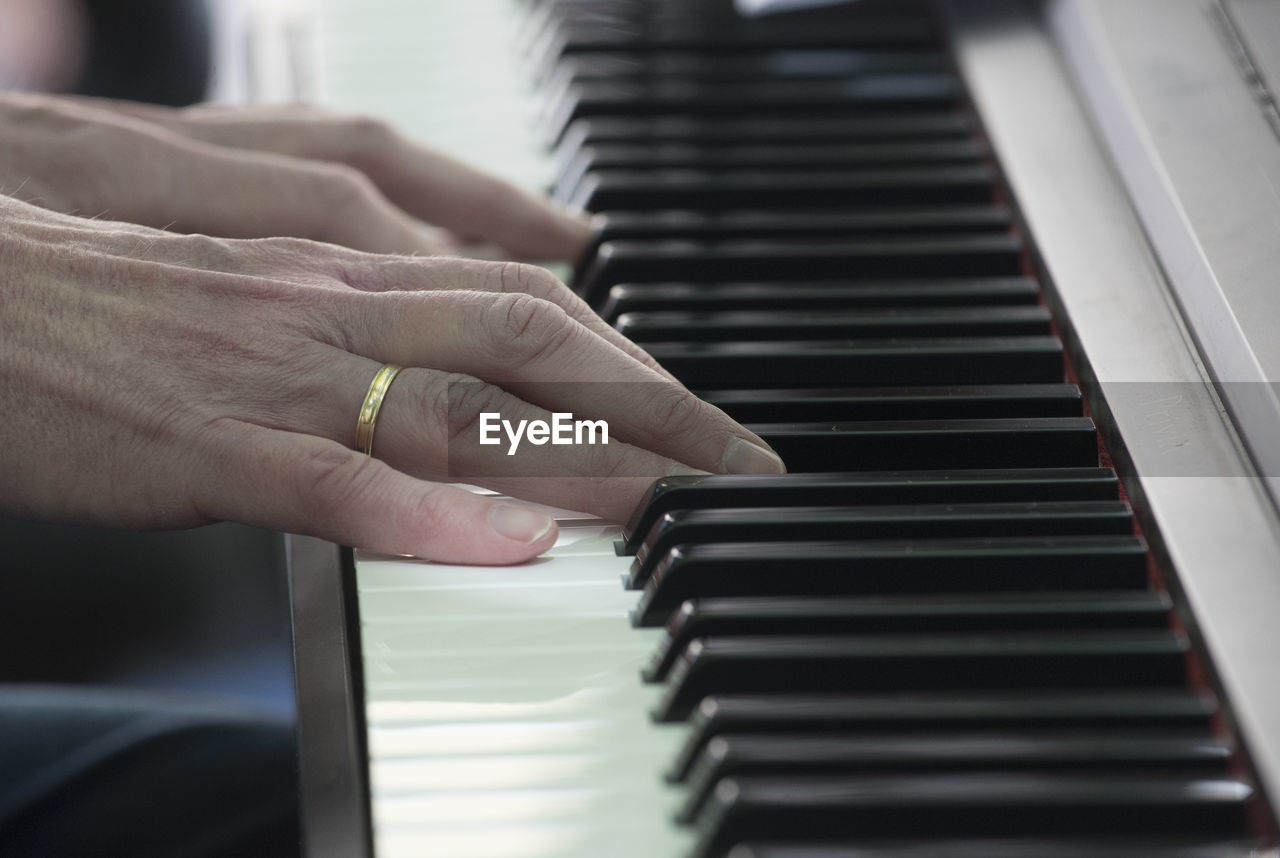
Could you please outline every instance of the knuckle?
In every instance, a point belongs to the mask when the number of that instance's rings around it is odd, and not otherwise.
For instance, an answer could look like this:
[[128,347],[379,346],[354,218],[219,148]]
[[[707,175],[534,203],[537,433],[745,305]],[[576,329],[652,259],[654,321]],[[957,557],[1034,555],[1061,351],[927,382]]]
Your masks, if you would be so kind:
[[650,416],[650,431],[654,440],[663,445],[676,443],[697,436],[704,424],[700,400],[685,388],[672,385],[663,385],[661,389],[653,394],[644,411]]
[[386,155],[396,142],[397,136],[391,125],[379,119],[362,115],[355,115],[341,120],[342,134],[348,142],[351,154],[357,159],[377,160]]
[[425,395],[422,404],[423,417],[422,425],[435,427],[440,436],[440,440],[447,444],[460,438],[477,437],[481,415],[486,412],[500,411],[504,395],[500,389],[471,376],[453,373],[442,376]]
[[561,347],[571,333],[571,321],[561,308],[547,300],[520,293],[502,295],[488,306],[485,329],[489,332],[494,350],[500,358],[521,363],[535,362]]
[[552,272],[540,266],[514,262],[500,263],[499,282],[501,291],[505,293],[522,293],[541,298],[551,298],[568,289]]
[[305,476],[295,483],[297,509],[304,510],[307,518],[320,522],[341,522],[350,509],[361,504],[362,500],[375,490],[378,470],[375,460],[371,457],[357,456],[340,447],[325,445],[299,454],[301,461],[296,463],[295,472]]
[[361,211],[370,208],[378,197],[378,191],[370,179],[362,172],[352,167],[338,164],[325,164],[315,168],[315,178],[318,194],[323,204],[329,207],[331,211],[342,212]]

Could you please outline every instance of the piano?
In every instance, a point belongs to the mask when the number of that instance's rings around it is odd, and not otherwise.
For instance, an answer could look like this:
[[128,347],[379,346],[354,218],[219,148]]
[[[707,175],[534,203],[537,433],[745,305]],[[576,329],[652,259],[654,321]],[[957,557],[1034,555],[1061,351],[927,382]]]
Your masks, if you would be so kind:
[[[934,858],[1275,858],[1280,804],[1280,345],[1280,240],[1280,7],[1265,0],[874,0],[744,21],[726,0],[542,0],[521,6],[476,2],[491,24],[519,34],[525,79],[540,94],[535,133],[554,154],[535,181],[596,213],[597,242],[567,277],[594,306],[689,385],[768,439],[792,468],[784,477],[715,476],[662,479],[624,526],[562,512],[562,538],[545,559],[519,568],[454,567],[292,541],[305,845],[310,856],[494,858]],[[351,61],[391,40],[429,39],[460,56],[443,12],[439,28],[411,26],[414,3],[390,3],[380,25],[371,3],[320,2],[319,41],[349,61],[318,75],[326,101],[426,123],[369,80],[403,78],[404,68]]]

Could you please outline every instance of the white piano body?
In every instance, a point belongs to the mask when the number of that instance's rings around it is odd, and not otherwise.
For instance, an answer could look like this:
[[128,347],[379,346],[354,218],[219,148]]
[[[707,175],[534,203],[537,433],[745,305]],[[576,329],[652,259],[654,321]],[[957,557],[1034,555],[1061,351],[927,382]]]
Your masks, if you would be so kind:
[[[1183,617],[1213,668],[1213,680],[1273,809],[1280,808],[1280,530],[1275,509],[1280,463],[1280,412],[1275,381],[1280,360],[1280,147],[1262,93],[1279,93],[1275,46],[1261,36],[1280,23],[1274,4],[1244,0],[1068,0],[1047,4],[1009,0],[955,0],[946,4],[959,64],[1049,282],[1073,359],[1159,562],[1167,570]],[[358,553],[343,576],[300,569],[294,576],[305,822],[309,855],[567,858],[683,855],[689,838],[669,822],[674,794],[660,776],[682,738],[680,728],[654,726],[646,716],[658,693],[636,676],[657,640],[654,630],[634,631],[624,618],[636,597],[618,584],[629,560],[613,555],[614,528],[570,518],[555,549],[543,561],[512,569],[456,567]],[[425,139],[438,139],[533,187],[549,177],[531,142],[488,130],[529,109],[519,97],[518,58],[495,33],[515,30],[516,7],[505,0],[468,0],[475,12],[464,20],[453,3],[318,1],[318,82],[323,101],[387,117]],[[1252,58],[1259,82],[1252,92],[1238,79],[1241,55]],[[449,97],[476,80],[483,97]],[[345,663],[358,638],[361,663]]]

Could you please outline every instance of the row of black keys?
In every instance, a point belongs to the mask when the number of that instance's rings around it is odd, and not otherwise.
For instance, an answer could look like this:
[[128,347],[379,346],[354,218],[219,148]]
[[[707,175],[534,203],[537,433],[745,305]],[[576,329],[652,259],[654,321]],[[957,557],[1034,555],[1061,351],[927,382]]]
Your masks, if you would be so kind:
[[1109,469],[1078,469],[685,477],[664,479],[627,529],[619,550],[636,552],[628,583],[644,589],[632,620],[643,625],[666,623],[666,634],[645,671],[647,681],[665,683],[653,717],[695,726],[668,776],[686,787],[679,821],[698,827],[698,856],[738,855],[862,856],[856,848],[881,848],[883,855],[937,854],[883,840],[933,835],[934,848],[965,852],[960,840],[994,838],[984,855],[1236,855],[1244,849],[1252,786],[1234,776],[1232,743],[1209,726],[1214,699],[1187,686],[1188,640],[1170,626],[1168,595],[1150,588],[1146,543],[1132,532],[1131,514]]
[[693,388],[759,433],[783,455],[793,473],[780,478],[697,477],[662,480],[626,530],[622,551],[636,555],[627,584],[643,589],[633,621],[668,628],[645,676],[666,686],[654,716],[693,725],[669,777],[687,786],[680,821],[698,827],[697,855],[739,858],[1063,858],[1222,858],[1250,848],[1244,817],[1253,790],[1231,775],[1232,744],[1211,729],[1215,700],[1186,686],[1187,640],[1170,628],[1168,596],[1149,587],[1146,550],[1110,470],[1097,468],[1097,435],[1074,386],[1063,384],[1063,356],[1005,207],[992,202],[995,174],[958,103],[962,89],[937,45],[934,22],[901,4],[878,4],[853,19],[812,12],[760,24],[730,18],[730,0],[545,0],[540,40],[548,139],[558,141],[556,195],[597,212],[595,240],[576,270],[576,288],[607,318]]

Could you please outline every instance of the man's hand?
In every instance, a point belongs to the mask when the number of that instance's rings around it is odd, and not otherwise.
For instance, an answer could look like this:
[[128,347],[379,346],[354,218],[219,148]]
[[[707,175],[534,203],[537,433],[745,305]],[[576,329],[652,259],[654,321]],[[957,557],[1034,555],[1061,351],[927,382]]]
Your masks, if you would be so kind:
[[[511,263],[373,255],[298,239],[226,240],[69,217],[0,196],[0,511],[11,515],[145,527],[176,527],[229,518],[389,552],[463,562],[510,563],[536,556],[556,538],[551,520],[528,509],[435,482],[463,468],[500,475],[502,451],[485,461],[449,461],[449,441],[474,431],[480,412],[547,421],[554,410],[609,422],[611,444],[590,449],[547,447],[516,483],[498,478],[489,482],[532,499],[618,518],[626,516],[654,476],[690,471],[777,472],[782,464],[750,433],[673,381],[543,269]],[[356,418],[370,381],[383,362],[405,365],[385,398],[370,458],[353,451]],[[560,401],[559,387],[544,382],[613,382],[573,386],[574,401]],[[464,402],[450,402],[451,385],[470,381]]]
[[123,102],[0,92],[0,192],[56,211],[131,222],[175,231],[238,238],[291,236],[329,242],[371,252],[427,255],[455,252],[461,242],[493,245],[506,257],[534,260],[572,260],[581,252],[589,231],[583,219],[566,214],[545,201],[409,141],[382,123],[365,119],[333,117],[308,107],[166,109]]

